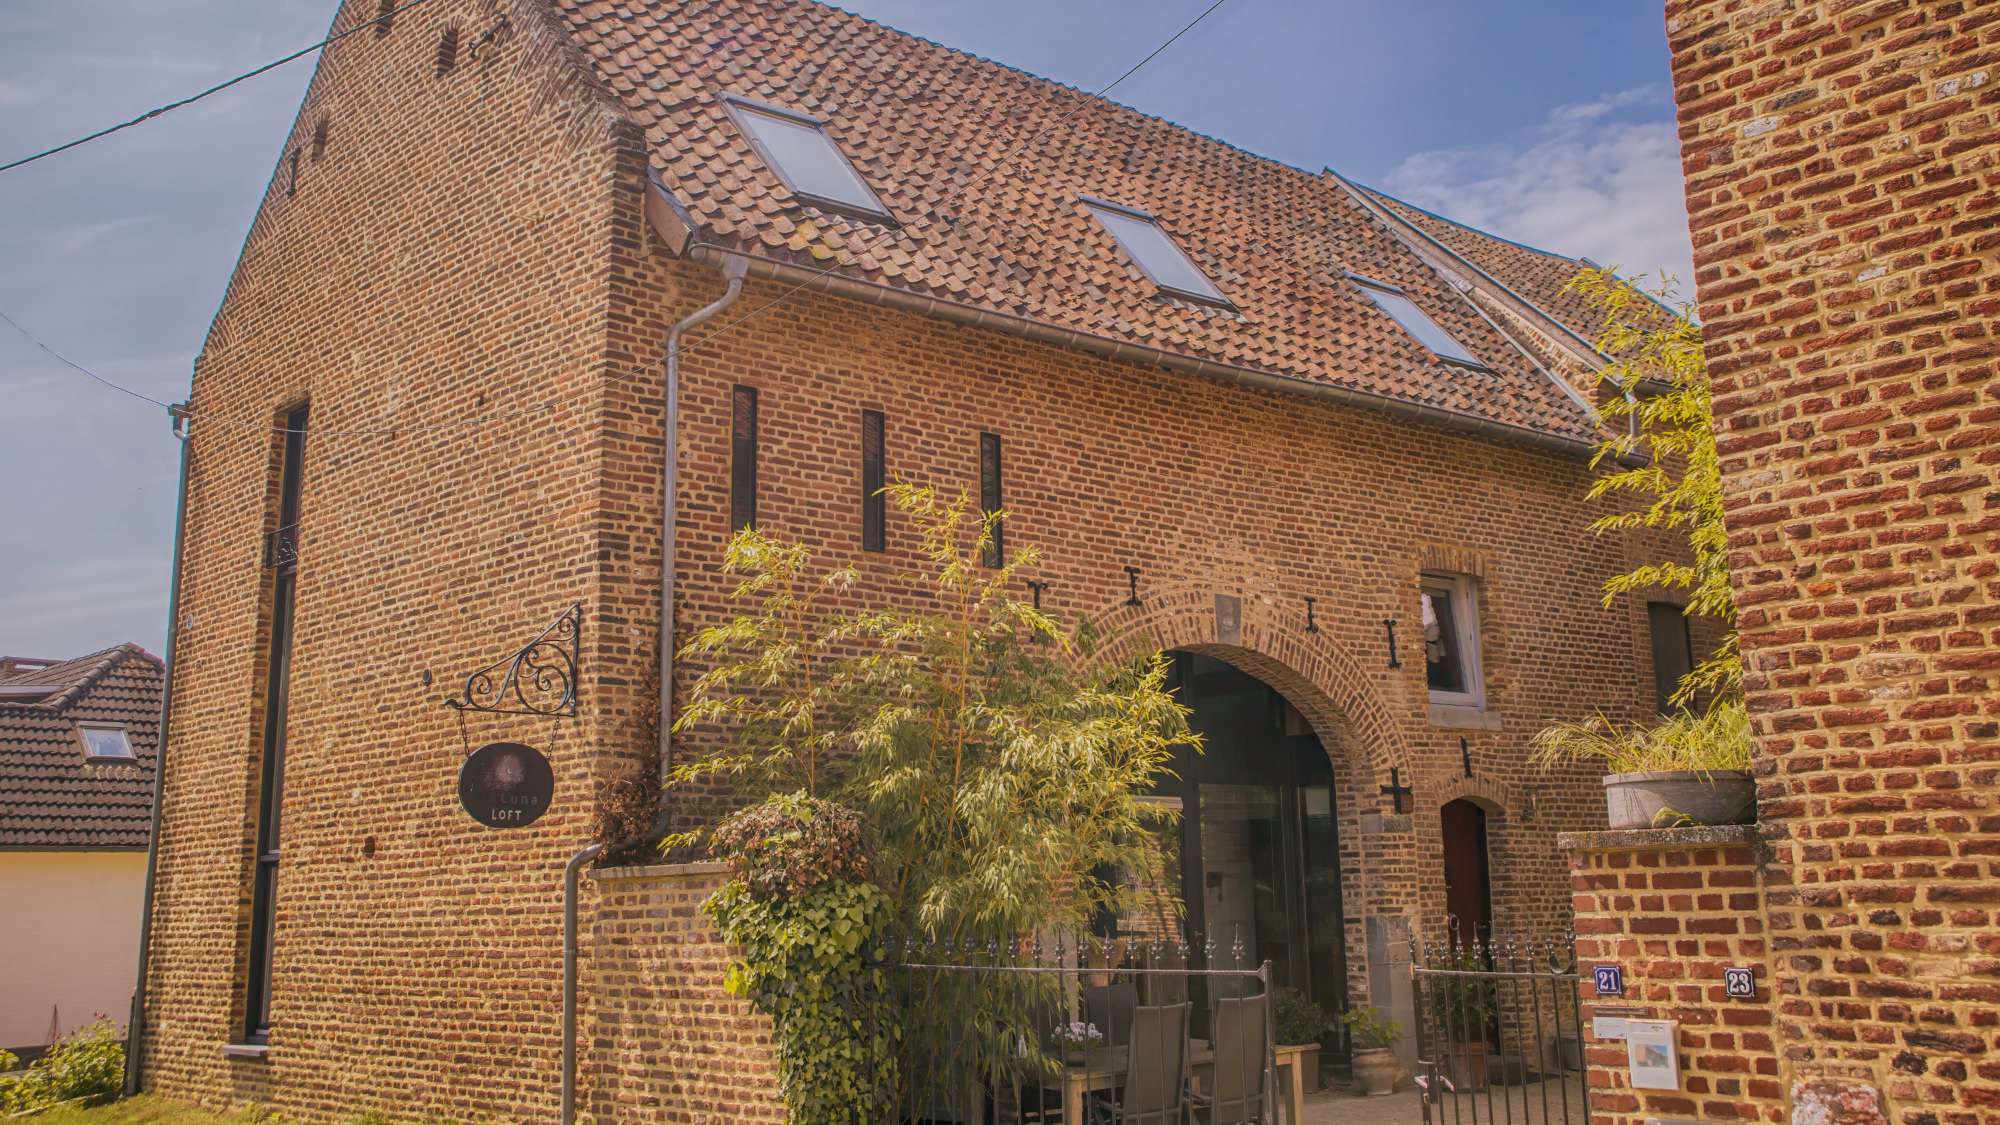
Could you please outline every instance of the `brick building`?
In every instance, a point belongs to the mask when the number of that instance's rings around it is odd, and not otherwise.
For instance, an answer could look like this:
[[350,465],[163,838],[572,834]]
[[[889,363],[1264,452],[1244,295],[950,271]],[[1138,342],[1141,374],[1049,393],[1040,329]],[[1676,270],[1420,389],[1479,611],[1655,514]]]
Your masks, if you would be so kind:
[[[1553,835],[1602,822],[1595,776],[1524,771],[1526,740],[1550,717],[1651,715],[1689,644],[1677,618],[1633,597],[1602,609],[1598,585],[1643,548],[1589,534],[1596,325],[1559,291],[1585,264],[1496,240],[1323,173],[1288,168],[1130,110],[815,4],[774,0],[670,0],[631,6],[546,0],[431,0],[326,50],[197,366],[141,1073],[148,1089],[206,1101],[253,1100],[313,1119],[360,1110],[549,1120],[557,1071],[561,880],[608,785],[658,764],[649,715],[661,620],[665,449],[675,477],[670,616],[681,636],[729,611],[717,565],[732,528],[751,522],[861,570],[864,601],[907,561],[911,529],[870,502],[865,482],[901,478],[966,491],[1005,510],[1007,542],[1041,545],[1044,606],[1098,622],[1115,650],[1166,647],[1214,748],[1185,790],[1186,846],[1211,878],[1188,897],[1196,936],[1243,937],[1332,1005],[1399,1002],[1387,956],[1414,927],[1441,932],[1447,915],[1517,933],[1560,927],[1568,877]],[[628,966],[649,919],[685,918],[690,898],[607,876],[590,884],[582,993],[601,1073],[582,1079],[599,1118],[670,1115],[669,1051],[627,1051],[647,997],[691,1016],[662,1037],[713,1035],[693,1066],[737,1070],[751,1034]],[[448,711],[468,672],[504,659],[572,604],[583,606],[578,714],[557,720]],[[505,739],[535,744],[554,762],[554,804],[531,828],[489,830],[459,811],[454,781],[469,747]],[[1260,861],[1293,893],[1273,916],[1241,893]],[[349,0],[336,30],[391,10]],[[666,367],[677,367],[677,418],[664,420]]]
[[1737,1110],[1714,1098],[1702,1116],[1831,1121],[1964,1125],[1992,1119],[2000,1088],[1993,1052],[2000,1015],[1996,786],[2000,712],[1992,677],[2000,662],[2000,490],[2000,396],[1993,369],[2000,174],[1996,174],[2000,8],[1988,2],[1672,0],[1665,6],[1681,125],[1698,294],[1714,381],[1750,707],[1761,734],[1761,843],[1757,931],[1768,950],[1770,1020],[1739,1010],[1735,1019],[1761,1032],[1723,1050],[1768,1079]]

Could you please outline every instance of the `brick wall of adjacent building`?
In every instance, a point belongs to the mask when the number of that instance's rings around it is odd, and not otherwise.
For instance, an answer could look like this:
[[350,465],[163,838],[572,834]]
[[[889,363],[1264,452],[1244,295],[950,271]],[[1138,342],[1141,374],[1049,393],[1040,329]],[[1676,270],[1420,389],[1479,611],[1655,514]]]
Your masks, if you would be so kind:
[[601,869],[590,882],[596,909],[587,919],[580,991],[590,998],[582,1037],[579,1119],[601,1123],[666,1122],[695,1125],[784,1120],[778,1096],[771,1019],[723,991],[722,980],[732,954],[699,906],[728,878],[721,863]]
[[[1781,1074],[1776,1017],[1770,1005],[1770,936],[1765,895],[1773,880],[1783,881],[1752,826],[1563,834],[1561,843],[1571,862],[1577,966],[1582,979],[1585,1046],[1592,1125],[1643,1125],[1649,1118],[1752,1123],[1785,1121],[1785,1076]],[[1672,1091],[1631,1087],[1625,1041],[1592,1036],[1591,1021],[1601,1012],[1677,1022],[1680,1088]],[[1725,966],[1751,968],[1758,993],[1752,998],[1729,998],[1722,979]],[[1592,970],[1601,964],[1621,967],[1626,994],[1621,997],[1598,997]]]
[[[721,293],[714,266],[670,258],[644,220],[645,146],[570,61],[538,4],[436,0],[330,50],[313,85],[198,369],[189,519],[144,1066],[149,1089],[212,1103],[252,1099],[308,1121],[365,1112],[550,1121],[557,1110],[561,862],[582,845],[602,786],[645,762],[648,672],[658,623],[661,346],[668,326]],[[1410,914],[1435,932],[1444,909],[1437,808],[1459,796],[1489,808],[1495,915],[1518,931],[1559,929],[1568,882],[1553,833],[1602,823],[1597,779],[1581,769],[1536,777],[1520,768],[1529,736],[1550,716],[1645,714],[1653,696],[1645,608],[1632,598],[1601,609],[1597,585],[1630,562],[1628,544],[1591,537],[1585,462],[1343,406],[1122,363],[820,294],[801,292],[686,354],[679,524],[682,635],[729,611],[718,566],[727,532],[727,404],[732,383],[761,389],[762,524],[862,573],[854,605],[901,597],[887,579],[912,563],[912,529],[892,513],[887,555],[859,552],[859,411],[885,411],[891,477],[972,488],[981,430],[1004,439],[1009,543],[1041,545],[1051,610],[1094,617],[1123,652],[1148,644],[1196,648],[1237,663],[1282,691],[1330,748],[1338,787],[1352,996],[1367,999],[1366,917]],[[265,632],[273,583],[259,556],[275,520],[279,411],[305,399],[314,411],[305,471],[270,1055],[258,1061],[223,1056],[244,1023]],[[582,711],[573,721],[468,717],[464,736],[440,699],[576,601],[586,606]],[[1476,574],[1492,730],[1432,726],[1418,638],[1417,578],[1427,566]],[[467,746],[505,738],[549,748],[558,775],[555,807],[529,830],[481,829],[456,808],[456,773]],[[590,1047],[640,1103],[687,1076],[634,1076],[643,1056],[619,1022]],[[1416,788],[1414,816],[1381,816],[1392,766]],[[1217,636],[1216,596],[1242,599],[1241,638]],[[786,286],[752,281],[738,313],[778,300]],[[458,29],[456,66],[439,74],[436,48],[447,26]],[[1401,668],[1391,669],[1383,620],[1397,620]],[[644,935],[628,932],[624,964],[645,964]],[[1127,606],[1125,565],[1140,567],[1139,606]],[[375,5],[351,0],[345,22],[375,15]]]
[[1884,1113],[1905,1125],[1974,1122],[2000,1103],[2000,1074],[1989,1061],[2000,1016],[1996,785],[2000,740],[2000,550],[2000,386],[1994,379],[2000,156],[2000,5],[1956,0],[1673,0],[1667,6],[1700,304],[1714,383],[1749,693],[1761,740],[1762,816],[1768,842],[1794,887],[1770,904],[1780,1051],[1802,1081],[1881,1088]]

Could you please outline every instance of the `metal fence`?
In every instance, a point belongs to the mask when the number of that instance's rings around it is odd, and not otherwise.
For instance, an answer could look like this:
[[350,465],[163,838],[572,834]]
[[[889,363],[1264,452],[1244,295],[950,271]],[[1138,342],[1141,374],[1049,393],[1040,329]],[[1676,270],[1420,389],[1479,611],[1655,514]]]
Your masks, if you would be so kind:
[[1412,962],[1418,1055],[1417,1085],[1422,1094],[1425,1125],[1588,1125],[1589,1115],[1583,1071],[1582,1009],[1572,940],[1565,938],[1534,941],[1503,940],[1465,943],[1449,939],[1427,947],[1420,941],[1412,941]]
[[1177,1125],[1193,1119],[1212,1125],[1277,1122],[1280,1116],[1270,962],[1253,967],[1192,968],[1189,960],[1214,965],[1218,953],[1137,941],[1085,939],[1017,947],[909,946],[884,965],[906,1011],[899,1121],[916,1125]]

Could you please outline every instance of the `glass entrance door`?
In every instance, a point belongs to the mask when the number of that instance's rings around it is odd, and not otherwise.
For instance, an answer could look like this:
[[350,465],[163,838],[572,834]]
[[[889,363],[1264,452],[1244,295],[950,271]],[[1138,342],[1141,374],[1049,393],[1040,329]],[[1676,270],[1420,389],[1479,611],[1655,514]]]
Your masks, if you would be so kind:
[[[1346,1008],[1346,974],[1331,766],[1322,745],[1295,710],[1273,689],[1226,663],[1193,654],[1176,654],[1174,683],[1180,700],[1193,711],[1189,723],[1204,739],[1205,753],[1180,755],[1173,779],[1161,791],[1181,797],[1183,894],[1190,938],[1212,967],[1252,967],[1271,960],[1276,985],[1300,988],[1334,1016]],[[1336,1026],[1323,1044],[1337,1054],[1344,1045]],[[1230,995],[1230,985],[1221,983],[1217,993]]]

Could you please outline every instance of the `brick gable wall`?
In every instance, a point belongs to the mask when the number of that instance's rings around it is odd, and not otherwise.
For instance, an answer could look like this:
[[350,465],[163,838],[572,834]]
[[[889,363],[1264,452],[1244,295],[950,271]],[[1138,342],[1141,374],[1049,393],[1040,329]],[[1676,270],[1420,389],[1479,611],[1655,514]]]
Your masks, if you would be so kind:
[[1889,1116],[1908,1125],[1961,1125],[1984,1118],[2000,1097],[1990,1057],[2000,1005],[1992,976],[2000,940],[1993,913],[2000,820],[1993,812],[2000,719],[1992,677],[2000,662],[2000,490],[2000,386],[1993,377],[2000,174],[1995,168],[2000,78],[2000,4],[1934,0],[1672,0],[1665,6],[1680,116],[1700,308],[1709,340],[1751,707],[1763,741],[1761,817],[1791,887],[1771,898],[1771,936],[1781,1049],[1791,1079],[1881,1086]]

